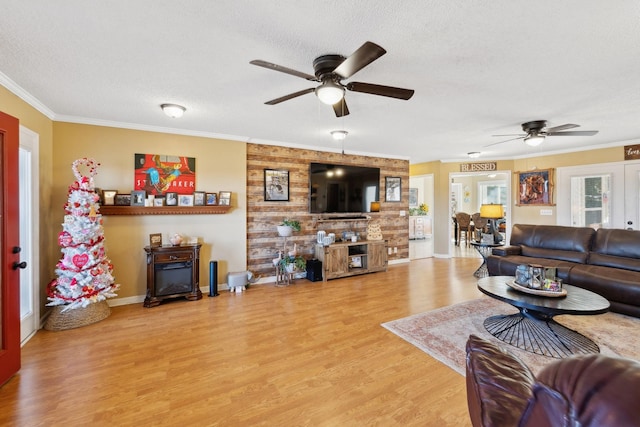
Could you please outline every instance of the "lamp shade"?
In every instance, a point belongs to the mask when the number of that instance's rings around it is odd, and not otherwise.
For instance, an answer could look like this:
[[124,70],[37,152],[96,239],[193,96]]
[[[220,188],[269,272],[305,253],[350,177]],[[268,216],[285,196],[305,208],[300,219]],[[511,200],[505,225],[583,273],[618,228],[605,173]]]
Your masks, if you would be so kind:
[[497,219],[503,217],[503,209],[502,205],[498,204],[482,204],[480,210],[480,215],[482,218]]
[[524,141],[527,145],[532,146],[537,146],[541,144],[545,139],[545,136],[539,135],[533,135],[524,138]]

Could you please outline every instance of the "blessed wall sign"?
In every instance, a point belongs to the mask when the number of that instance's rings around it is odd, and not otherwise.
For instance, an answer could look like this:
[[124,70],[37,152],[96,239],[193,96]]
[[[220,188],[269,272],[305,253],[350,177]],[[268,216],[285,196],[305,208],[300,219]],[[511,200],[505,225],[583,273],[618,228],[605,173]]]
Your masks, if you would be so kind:
[[460,172],[480,172],[497,171],[497,162],[483,162],[481,163],[462,163],[460,166]]

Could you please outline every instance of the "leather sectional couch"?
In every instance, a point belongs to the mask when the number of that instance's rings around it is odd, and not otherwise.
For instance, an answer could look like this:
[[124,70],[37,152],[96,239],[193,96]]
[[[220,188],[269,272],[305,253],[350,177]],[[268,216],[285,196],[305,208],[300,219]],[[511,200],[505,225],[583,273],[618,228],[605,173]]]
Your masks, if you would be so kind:
[[509,246],[493,248],[492,255],[487,257],[487,267],[490,275],[514,276],[517,265],[538,264],[548,267],[556,267],[558,276],[566,283],[592,291],[608,299],[611,305],[611,311],[633,316],[640,317],[640,231],[616,229],[594,229],[586,227],[574,227],[546,225],[515,224],[512,230]]
[[535,376],[521,360],[493,342],[471,335],[466,344],[466,373],[467,399],[470,418],[474,427],[505,427],[509,426],[534,427],[578,426],[585,427],[617,427],[638,426],[640,418],[640,407],[636,391],[640,388],[640,364],[633,360],[597,354],[577,355],[549,363]]

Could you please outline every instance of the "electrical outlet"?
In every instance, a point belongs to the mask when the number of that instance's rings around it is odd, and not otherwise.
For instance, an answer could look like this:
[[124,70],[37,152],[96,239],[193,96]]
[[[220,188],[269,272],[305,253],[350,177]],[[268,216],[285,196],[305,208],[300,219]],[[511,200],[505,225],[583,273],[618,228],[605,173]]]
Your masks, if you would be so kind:
[[393,249],[393,253],[396,254],[397,254],[398,250],[397,252],[397,247],[394,247]]
[[390,247],[388,247],[388,255],[391,255],[392,253],[392,248]]
[[399,213],[399,216],[402,217],[406,216],[406,212],[405,210],[401,210]]

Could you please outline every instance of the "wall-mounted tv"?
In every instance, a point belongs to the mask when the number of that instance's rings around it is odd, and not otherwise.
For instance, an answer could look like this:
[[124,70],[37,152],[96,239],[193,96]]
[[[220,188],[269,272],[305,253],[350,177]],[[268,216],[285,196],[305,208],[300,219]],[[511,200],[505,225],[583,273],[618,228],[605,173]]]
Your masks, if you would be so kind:
[[311,163],[309,171],[310,181],[310,213],[360,213],[370,212],[370,202],[379,200],[380,180],[380,168],[320,163]]

